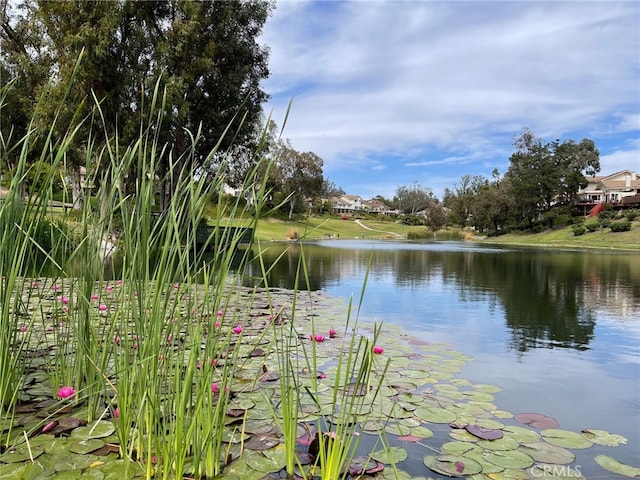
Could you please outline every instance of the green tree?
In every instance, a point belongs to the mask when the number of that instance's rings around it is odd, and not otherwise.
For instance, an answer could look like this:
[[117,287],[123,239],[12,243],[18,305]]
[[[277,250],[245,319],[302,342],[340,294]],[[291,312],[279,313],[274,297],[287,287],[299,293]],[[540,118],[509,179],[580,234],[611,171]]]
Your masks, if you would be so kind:
[[[259,83],[268,76],[268,50],[257,42],[263,26],[274,7],[274,2],[261,0],[237,0],[221,2],[162,0],[139,2],[128,0],[105,2],[25,0],[11,9],[12,2],[2,0],[1,35],[3,54],[1,65],[4,83],[14,78],[19,100],[5,106],[3,113],[10,114],[12,123],[25,130],[26,120],[36,116],[42,125],[50,125],[54,117],[64,131],[73,120],[85,119],[85,128],[77,137],[100,143],[115,137],[124,145],[138,137],[142,118],[149,118],[151,98],[157,85],[166,103],[163,118],[152,127],[167,148],[164,155],[159,155],[161,178],[167,171],[170,156],[176,168],[200,168],[224,156],[208,157],[214,147],[226,152],[233,145],[248,145],[254,142],[261,124],[262,104],[267,98]],[[82,143],[79,139],[68,162],[71,169],[75,171],[84,160]],[[192,141],[189,132],[197,138],[195,154],[187,155]],[[95,100],[101,105],[101,116],[91,114]],[[84,49],[81,67],[74,71],[77,59]],[[175,180],[166,187],[169,197],[175,187]]]
[[600,170],[599,153],[593,141],[584,139],[578,143],[570,140],[561,143],[559,140],[545,144],[529,130],[525,128],[514,142],[516,150],[510,157],[510,165],[506,175],[511,189],[511,195],[515,203],[515,210],[520,220],[526,222],[531,228],[535,220],[544,219],[550,229],[553,224],[554,214],[552,210],[569,206],[575,198],[580,187],[587,184],[584,174],[594,174]]
[[312,200],[322,192],[323,182],[322,159],[313,152],[298,152],[291,145],[289,141],[282,142],[274,162],[272,178],[275,184],[274,189],[281,194],[281,198],[285,199],[288,206],[288,217],[292,218],[294,213],[300,210],[306,200]]
[[397,187],[393,203],[395,203],[402,212],[406,214],[414,215],[418,212],[425,209],[435,198],[432,190],[428,187],[424,187],[417,182],[414,182],[411,186],[402,185]]
[[434,234],[446,224],[447,216],[446,212],[442,204],[436,200],[432,200],[428,205],[425,210],[425,218],[424,222],[427,227],[432,230]]

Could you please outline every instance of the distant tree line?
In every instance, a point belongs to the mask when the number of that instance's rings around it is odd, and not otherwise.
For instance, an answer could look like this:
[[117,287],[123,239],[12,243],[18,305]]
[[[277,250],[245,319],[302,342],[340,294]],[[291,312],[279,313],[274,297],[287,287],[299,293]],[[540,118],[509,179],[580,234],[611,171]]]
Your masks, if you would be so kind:
[[490,179],[480,175],[465,174],[452,188],[446,188],[442,200],[437,199],[430,188],[422,186],[417,182],[409,186],[402,185],[398,187],[393,198],[375,197],[407,216],[406,222],[425,225],[434,231],[447,225],[471,227],[483,232],[504,232],[511,228],[522,229],[551,228],[558,219],[570,217],[580,189],[587,186],[586,175],[591,176],[600,171],[599,152],[592,140],[588,139],[545,142],[525,127],[513,142],[515,150],[510,157],[510,166],[503,176],[495,169]]

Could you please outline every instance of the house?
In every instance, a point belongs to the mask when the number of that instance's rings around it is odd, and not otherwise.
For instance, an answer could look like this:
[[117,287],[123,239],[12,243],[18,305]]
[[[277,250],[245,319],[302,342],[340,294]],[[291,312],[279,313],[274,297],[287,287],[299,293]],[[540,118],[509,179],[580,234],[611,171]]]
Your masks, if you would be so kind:
[[344,195],[340,197],[335,197],[331,199],[333,204],[333,208],[336,213],[343,214],[351,214],[357,211],[363,210],[362,202],[362,198],[356,195]]
[[640,176],[637,172],[630,170],[625,170],[606,176],[596,176],[586,177],[588,182],[587,186],[578,192],[578,199],[577,206],[586,214],[595,206],[607,203],[615,206],[623,204],[623,199],[640,193]]
[[398,214],[398,211],[393,210],[378,199],[364,200],[359,196],[355,195],[344,195],[340,197],[333,197],[331,200],[334,212],[341,214],[352,214],[356,212],[361,212],[375,214],[382,214],[393,215]]

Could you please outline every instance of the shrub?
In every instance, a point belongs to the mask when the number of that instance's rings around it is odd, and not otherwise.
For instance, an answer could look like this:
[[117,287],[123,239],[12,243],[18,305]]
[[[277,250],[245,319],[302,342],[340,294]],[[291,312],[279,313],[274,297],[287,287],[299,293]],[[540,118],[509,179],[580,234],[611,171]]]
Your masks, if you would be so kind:
[[617,222],[612,222],[610,223],[610,227],[612,232],[621,232],[628,231],[631,229],[631,225],[632,224],[627,221],[615,221]]
[[616,211],[609,209],[605,209],[598,214],[598,218],[602,220],[603,219],[612,219],[616,217],[617,213]]
[[600,226],[599,223],[593,222],[587,222],[589,223],[585,223],[584,226],[589,232],[593,232],[597,230]]
[[631,209],[631,210],[626,211],[624,215],[629,222],[633,221],[640,216],[640,210],[635,209]]
[[410,240],[423,240],[434,237],[432,235],[428,235],[428,233],[425,229],[424,231],[420,230],[422,231],[412,231],[407,233],[407,239]]
[[586,228],[585,227],[581,225],[576,225],[578,226],[574,226],[572,229],[574,236],[578,236],[582,235],[586,232]]
[[417,215],[406,215],[401,218],[401,223],[405,225],[412,226],[417,226],[424,225],[424,217]]

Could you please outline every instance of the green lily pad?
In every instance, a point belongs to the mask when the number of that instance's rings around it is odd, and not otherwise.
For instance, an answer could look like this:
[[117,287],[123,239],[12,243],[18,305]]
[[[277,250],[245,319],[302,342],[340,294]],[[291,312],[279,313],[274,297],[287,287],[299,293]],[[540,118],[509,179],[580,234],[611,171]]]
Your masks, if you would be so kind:
[[520,469],[506,469],[502,471],[492,474],[491,475],[491,480],[525,480],[529,477],[526,470]]
[[73,437],[85,439],[95,439],[107,437],[115,432],[115,425],[109,421],[100,420],[74,429],[71,435]]
[[502,438],[494,440],[480,440],[477,442],[479,446],[488,450],[494,451],[503,450],[507,451],[510,450],[515,450],[519,446],[519,442],[518,442],[512,438],[503,436]]
[[582,431],[582,436],[588,440],[594,443],[601,445],[614,447],[618,446],[622,444],[626,444],[628,440],[624,436],[617,434],[612,434],[608,432],[603,430],[591,429],[586,429]]
[[518,450],[506,450],[486,451],[486,450],[481,454],[484,459],[493,464],[506,468],[516,469],[523,468],[528,468],[534,464],[534,459],[530,456]]
[[400,436],[407,435],[411,433],[411,427],[406,426],[396,423],[388,423],[385,428],[385,432],[392,435],[396,435]]
[[68,446],[68,450],[74,453],[83,454],[87,454],[96,450],[103,447],[105,444],[104,442],[98,439],[87,439],[72,443]]
[[9,464],[10,463],[19,463],[27,461],[34,459],[38,457],[44,453],[43,449],[38,447],[28,448],[25,444],[15,449],[8,450],[0,456],[0,462]]
[[530,429],[523,427],[511,425],[504,427],[503,432],[505,436],[513,438],[520,443],[531,443],[539,441],[540,437],[539,433]]
[[414,412],[415,416],[424,421],[435,423],[441,423],[445,424],[453,422],[456,418],[455,414],[443,408],[437,407],[419,407]]
[[105,463],[106,464],[97,468],[105,474],[105,480],[130,480],[144,473],[143,467],[137,463],[123,459],[119,459],[111,462]]
[[464,455],[476,461],[482,465],[482,475],[485,479],[489,474],[493,474],[501,472],[505,470],[505,467],[490,462],[482,456],[482,451],[472,451]]
[[564,448],[542,441],[540,442],[526,443],[521,445],[518,450],[531,456],[535,461],[550,464],[567,464],[572,463],[575,459],[575,455],[570,451]]
[[640,468],[631,466],[620,462],[614,458],[606,455],[598,455],[594,459],[600,466],[609,471],[614,473],[630,477],[640,477]]
[[567,448],[576,449],[582,449],[592,447],[592,442],[583,437],[582,435],[571,431],[559,429],[547,429],[540,432],[545,441],[554,445]]
[[473,443],[460,441],[454,441],[450,442],[447,442],[441,446],[441,451],[446,454],[463,455],[469,452],[480,452],[482,451],[480,447]]
[[90,457],[86,455],[75,454],[67,452],[63,454],[56,454],[53,458],[53,469],[57,472],[73,470],[81,470],[89,467],[92,461]]
[[419,427],[412,427],[411,430],[410,434],[421,438],[424,439],[432,437],[434,434],[432,430],[426,427],[422,426],[417,426]]
[[390,465],[392,464],[394,465],[403,461],[407,459],[408,455],[407,451],[403,448],[397,447],[390,447],[385,449],[376,451],[370,454],[371,458],[379,462]]
[[64,471],[56,474],[55,479],[58,480],[69,480],[82,479],[97,480],[101,480],[105,478],[105,474],[101,471],[97,469],[86,469],[82,470],[74,470]]
[[0,464],[0,478],[4,480],[38,480],[50,477],[56,472],[46,469],[43,465],[38,462],[32,462],[34,463],[29,463],[18,466],[15,464]]
[[480,463],[468,457],[461,455],[448,455],[429,455],[425,456],[423,461],[426,466],[435,472],[448,476],[457,477],[477,474],[482,471],[482,467]]
[[282,469],[285,465],[284,455],[280,456],[270,456],[264,455],[264,452],[253,452],[252,454],[248,454],[245,460],[248,466],[259,472],[266,473],[278,471]]

